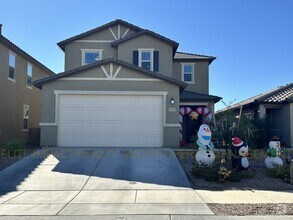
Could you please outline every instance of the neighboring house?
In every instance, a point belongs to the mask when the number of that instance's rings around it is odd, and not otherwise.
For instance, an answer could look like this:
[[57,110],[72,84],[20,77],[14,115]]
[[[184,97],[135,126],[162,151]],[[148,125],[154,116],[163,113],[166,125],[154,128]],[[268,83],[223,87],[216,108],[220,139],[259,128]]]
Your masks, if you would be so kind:
[[252,120],[257,119],[264,119],[269,120],[272,124],[280,133],[282,137],[282,142],[284,142],[286,146],[290,146],[293,147],[293,82],[284,86],[279,87],[273,90],[263,93],[230,106],[230,107],[220,110],[215,114],[222,114],[229,110],[235,110],[235,113],[239,115],[241,111],[241,117],[247,117]]
[[[220,97],[209,95],[209,66],[216,57],[177,52],[178,43],[156,33],[141,28],[121,20],[117,20],[57,43],[59,47],[65,52],[65,72],[36,81],[34,85],[42,90],[41,145],[74,146],[143,146],[150,147],[179,146],[179,107],[188,106],[194,109],[199,106],[208,106],[212,109],[215,102],[219,101]],[[198,119],[196,123],[186,118],[184,126],[184,137],[187,142],[201,122]]]
[[2,35],[1,30],[2,25],[0,25],[0,107],[0,146],[15,138],[23,140],[25,142],[32,142],[37,143],[39,139],[39,134],[40,110],[41,90],[32,86],[32,81],[55,74],[42,64],[25,52]]

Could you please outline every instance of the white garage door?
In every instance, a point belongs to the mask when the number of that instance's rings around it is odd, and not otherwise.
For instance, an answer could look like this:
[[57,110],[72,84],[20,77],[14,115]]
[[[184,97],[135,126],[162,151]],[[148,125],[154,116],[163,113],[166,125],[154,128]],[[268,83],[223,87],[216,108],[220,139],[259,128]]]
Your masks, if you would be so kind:
[[100,146],[105,147],[109,146],[161,147],[163,144],[163,100],[162,96],[120,95],[60,95],[59,100],[58,142],[58,146]]

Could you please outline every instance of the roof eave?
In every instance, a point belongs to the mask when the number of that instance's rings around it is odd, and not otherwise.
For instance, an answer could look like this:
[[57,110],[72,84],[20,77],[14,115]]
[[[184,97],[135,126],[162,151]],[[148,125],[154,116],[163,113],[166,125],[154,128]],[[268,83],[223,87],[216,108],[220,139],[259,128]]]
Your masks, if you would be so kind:
[[180,44],[170,39],[166,38],[165,37],[148,30],[143,30],[141,31],[133,34],[127,37],[120,39],[117,40],[111,43],[112,48],[113,47],[117,47],[120,43],[123,43],[137,37],[144,35],[144,34],[149,35],[153,37],[157,38],[162,41],[163,41],[168,44],[172,45],[173,49],[173,51],[174,55],[179,45]]
[[120,19],[115,19],[117,20],[112,21],[100,26],[90,30],[74,36],[61,41],[56,44],[64,51],[65,51],[65,45],[71,42],[79,39],[86,36],[93,34],[106,28],[112,25],[117,24],[121,24],[129,27],[137,31],[139,31],[143,30],[143,29],[137,26]]
[[155,74],[154,72],[146,70],[140,67],[138,67],[120,60],[117,60],[113,58],[108,58],[91,64],[79,67],[75,69],[71,70],[48,77],[32,82],[32,84],[36,87],[41,89],[42,88],[42,84],[50,82],[60,78],[65,77],[72,74],[78,73],[82,71],[91,69],[107,63],[111,62],[130,68],[152,76],[156,78],[158,78],[177,85],[181,88],[185,88],[188,84],[185,83],[169,77],[160,74]]
[[0,41],[4,44],[10,49],[19,54],[24,57],[33,64],[37,66],[46,72],[51,75],[55,75],[55,73],[43,64],[30,55],[26,52],[20,48],[12,42],[6,38],[2,35],[0,33]]
[[209,61],[209,65],[210,64],[217,58],[215,57],[213,58],[173,58],[174,61],[191,62],[189,61]]

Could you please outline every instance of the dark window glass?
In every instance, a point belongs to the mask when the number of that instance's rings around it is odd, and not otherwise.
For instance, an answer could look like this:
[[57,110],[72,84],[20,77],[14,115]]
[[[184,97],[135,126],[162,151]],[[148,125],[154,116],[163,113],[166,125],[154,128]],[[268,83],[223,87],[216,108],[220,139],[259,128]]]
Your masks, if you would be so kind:
[[184,74],[184,81],[188,82],[192,81],[192,75],[190,74]]
[[23,119],[23,129],[28,129],[28,119]]
[[150,62],[142,62],[142,68],[144,68],[150,70],[151,64]]
[[99,54],[99,53],[86,52],[85,55],[85,64],[88,64],[98,61],[100,57]]
[[9,67],[9,78],[14,79],[15,74],[14,73],[14,67],[10,66]]

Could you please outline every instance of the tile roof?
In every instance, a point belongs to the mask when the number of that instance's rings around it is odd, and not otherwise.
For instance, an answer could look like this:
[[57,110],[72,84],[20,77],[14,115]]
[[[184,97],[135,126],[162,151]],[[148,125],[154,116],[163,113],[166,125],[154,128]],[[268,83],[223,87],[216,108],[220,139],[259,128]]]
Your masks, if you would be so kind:
[[288,84],[279,88],[274,91],[256,99],[257,102],[266,103],[281,103],[285,102],[290,101],[293,99],[293,83],[289,83],[291,84]]
[[39,88],[42,88],[42,85],[49,82],[53,81],[57,79],[65,77],[90,69],[109,63],[112,63],[130,68],[151,76],[177,85],[181,87],[182,88],[186,88],[187,84],[183,82],[170,77],[147,70],[142,68],[114,58],[109,58],[99,61],[86,65],[70,70],[48,77],[37,80],[33,82],[33,85]]
[[174,58],[175,59],[202,59],[213,60],[217,58],[213,56],[202,55],[190,53],[180,52],[176,52]]
[[35,65],[47,72],[48,74],[55,75],[55,73],[47,67],[34,58],[19,47],[13,43],[5,37],[4,36],[0,34],[0,42],[1,42],[6,45],[9,49],[18,54],[24,57],[25,58],[30,62]]
[[192,92],[190,91],[183,91],[180,95],[180,101],[183,102],[199,102],[204,101],[202,102],[209,101],[213,101],[215,103],[221,100],[223,98],[221,97],[205,94]]
[[277,88],[263,93],[247,99],[235,104],[231,105],[230,107],[219,110],[218,112],[223,112],[230,109],[238,108],[241,106],[245,106],[254,103],[266,103],[281,104],[287,102],[292,102],[293,100],[293,83],[290,83],[284,86],[281,86]]

